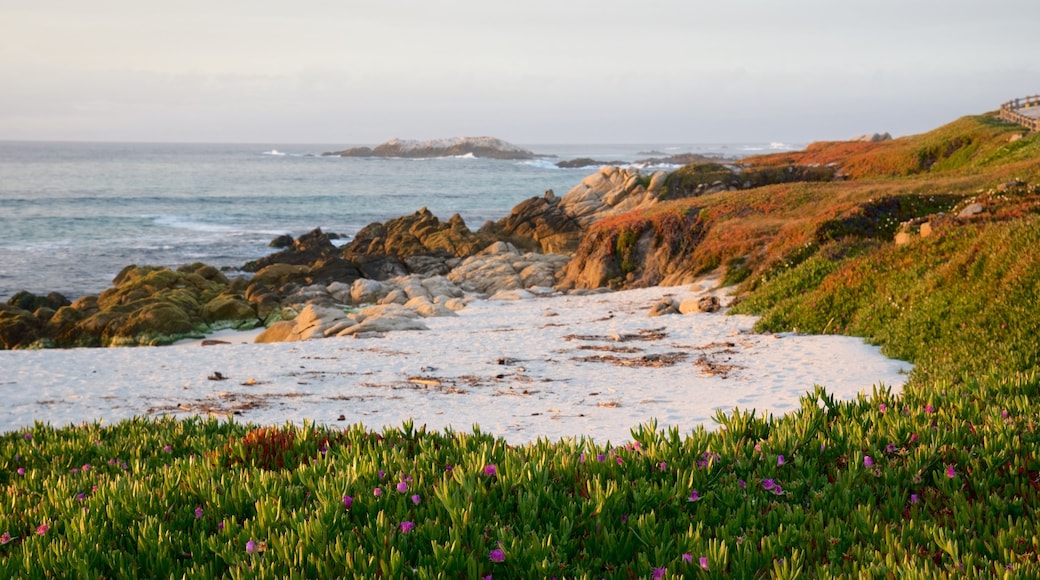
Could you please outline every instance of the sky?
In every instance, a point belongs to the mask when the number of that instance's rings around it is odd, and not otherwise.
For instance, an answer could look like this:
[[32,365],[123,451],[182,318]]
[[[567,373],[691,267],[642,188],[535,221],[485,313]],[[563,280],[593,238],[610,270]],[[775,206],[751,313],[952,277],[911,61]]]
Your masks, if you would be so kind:
[[963,116],[994,110],[1011,98],[1040,93],[1040,3],[1036,0],[661,0],[529,0],[506,2],[499,0],[191,0],[143,2],[139,0],[0,0],[0,140],[374,144],[393,138],[421,139],[490,135],[518,144],[792,142],[843,139],[886,130],[896,136],[923,132]]

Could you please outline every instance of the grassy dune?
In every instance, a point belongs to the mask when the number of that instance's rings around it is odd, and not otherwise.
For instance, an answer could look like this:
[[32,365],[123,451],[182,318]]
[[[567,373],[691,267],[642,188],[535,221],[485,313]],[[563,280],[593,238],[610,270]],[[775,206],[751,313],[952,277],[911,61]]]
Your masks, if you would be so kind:
[[[832,164],[843,181],[786,183],[666,202],[649,214],[624,216],[597,227],[642,228],[657,221],[676,227],[669,215],[695,216],[696,233],[678,232],[695,243],[675,249],[695,271],[722,267],[742,291],[739,311],[761,315],[760,330],[856,334],[917,365],[902,395],[880,389],[854,402],[836,402],[822,388],[810,389],[799,410],[781,417],[762,417],[747,409],[718,414],[719,430],[684,433],[659,431],[654,424],[633,428],[631,444],[621,447],[591,441],[549,442],[515,448],[482,433],[425,432],[410,425],[376,434],[359,425],[343,431],[301,426],[262,429],[209,421],[143,421],[61,428],[42,425],[0,437],[0,577],[80,576],[529,578],[776,577],[1040,577],[1040,434],[1037,337],[1040,333],[1040,134],[1010,139],[1024,131],[988,116],[966,117],[927,134],[878,143],[821,143],[799,152],[750,159],[750,169]],[[976,202],[984,212],[962,220],[956,214]],[[909,233],[909,244],[892,242],[898,232]]]

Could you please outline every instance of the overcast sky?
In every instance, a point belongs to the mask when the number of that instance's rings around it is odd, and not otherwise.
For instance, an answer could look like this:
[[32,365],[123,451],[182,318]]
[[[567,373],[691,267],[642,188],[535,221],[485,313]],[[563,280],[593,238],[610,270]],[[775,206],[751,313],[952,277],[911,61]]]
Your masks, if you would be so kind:
[[0,140],[160,141],[342,144],[377,143],[393,137],[422,139],[486,134],[517,143],[690,143],[842,139],[879,130],[901,135],[925,131],[964,115],[994,110],[1005,100],[1040,92],[1040,0],[644,0],[640,2],[609,0],[275,0],[155,0],[0,0]]

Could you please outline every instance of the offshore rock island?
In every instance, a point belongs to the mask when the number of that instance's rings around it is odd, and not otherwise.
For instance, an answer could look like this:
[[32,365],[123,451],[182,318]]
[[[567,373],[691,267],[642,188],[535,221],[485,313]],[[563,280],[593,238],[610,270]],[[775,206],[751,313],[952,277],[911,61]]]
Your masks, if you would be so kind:
[[323,156],[358,157],[421,158],[451,157],[470,156],[481,158],[509,160],[527,160],[537,157],[533,152],[494,137],[481,136],[479,137],[461,137],[421,141],[395,138],[373,147],[355,147],[340,151],[323,153]]

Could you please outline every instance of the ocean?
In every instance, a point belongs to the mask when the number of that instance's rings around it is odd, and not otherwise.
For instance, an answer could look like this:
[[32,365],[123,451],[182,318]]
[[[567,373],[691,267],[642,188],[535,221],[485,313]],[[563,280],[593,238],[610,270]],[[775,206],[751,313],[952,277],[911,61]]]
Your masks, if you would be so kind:
[[474,231],[486,221],[505,217],[516,203],[551,189],[561,196],[597,168],[559,169],[556,161],[585,157],[606,161],[633,161],[687,152],[738,157],[770,150],[796,148],[785,144],[617,145],[521,145],[537,154],[551,156],[523,162],[462,157],[415,159],[347,158],[321,156],[322,152],[346,149],[349,145],[72,143],[0,141],[0,301],[22,290],[43,294],[56,290],[71,299],[100,292],[128,264],[177,266],[198,261],[229,269],[272,252],[267,243],[280,234],[299,235],[318,227],[348,238],[369,223],[412,213],[425,206],[444,221],[457,212]]

